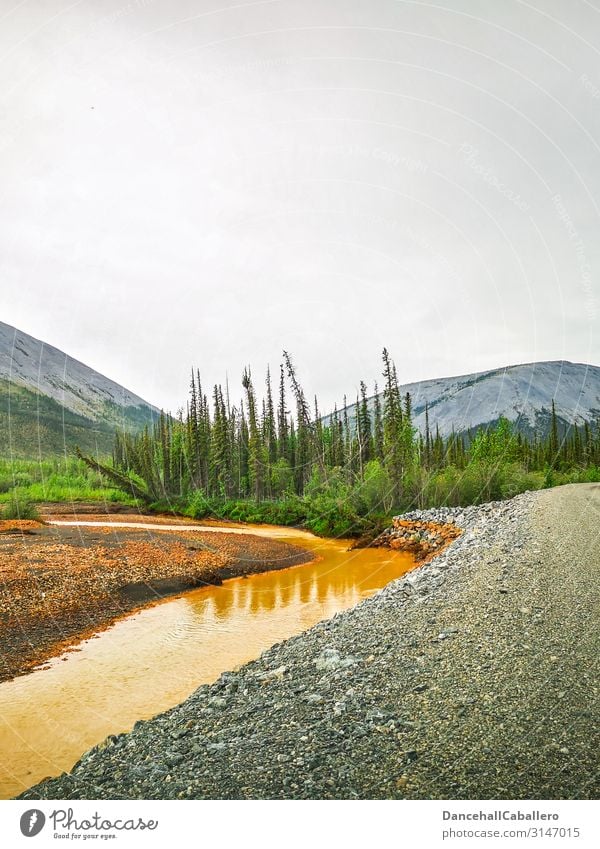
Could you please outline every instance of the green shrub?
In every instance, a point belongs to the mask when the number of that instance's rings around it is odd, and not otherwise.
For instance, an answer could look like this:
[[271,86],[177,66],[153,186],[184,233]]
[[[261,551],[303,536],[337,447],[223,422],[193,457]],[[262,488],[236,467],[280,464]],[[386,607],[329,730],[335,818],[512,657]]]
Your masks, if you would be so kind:
[[358,490],[358,496],[361,502],[355,505],[360,512],[389,511],[392,506],[391,494],[392,490],[392,483],[388,472],[379,460],[372,460],[366,464],[364,472],[364,479]]
[[11,478],[2,478],[0,481],[0,494],[4,494],[9,492],[13,489],[14,485],[14,480]]
[[193,492],[184,511],[185,514],[191,518],[203,518],[210,515],[210,507],[209,502],[205,495],[201,490],[198,490]]
[[509,498],[526,491],[537,490],[543,488],[544,482],[544,472],[528,472],[524,470],[518,464],[510,464],[504,471],[501,489],[501,498]]
[[4,506],[0,515],[3,520],[40,520],[39,512],[33,503],[28,501],[21,501],[17,499],[13,499]]

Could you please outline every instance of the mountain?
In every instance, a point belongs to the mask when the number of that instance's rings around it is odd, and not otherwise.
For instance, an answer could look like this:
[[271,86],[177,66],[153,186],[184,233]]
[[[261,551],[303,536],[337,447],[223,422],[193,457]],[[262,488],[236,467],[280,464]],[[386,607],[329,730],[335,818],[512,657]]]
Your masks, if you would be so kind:
[[157,409],[132,392],[63,352],[7,324],[0,322],[0,455],[20,457],[43,456],[71,452],[76,444],[85,451],[103,455],[111,452],[116,427],[133,432],[139,431],[157,415]]
[[[135,433],[152,422],[158,413],[157,409],[132,392],[63,352],[7,324],[0,322],[0,456],[33,457],[69,453],[77,444],[84,452],[104,455],[110,453],[116,427]],[[507,417],[524,433],[547,433],[553,399],[558,420],[564,425],[600,420],[600,367],[559,360],[516,365],[455,377],[441,378],[406,384],[401,387],[402,394],[411,393],[414,423],[421,431],[425,432],[425,407],[427,403],[431,433],[438,427],[442,435],[465,432],[496,422],[501,415]],[[353,419],[355,408],[352,404],[348,416]]]
[[[425,406],[428,406],[430,430],[434,435],[437,425],[443,437],[449,435],[453,428],[458,433],[471,431],[476,428],[492,424],[502,416],[512,421],[521,432],[529,435],[535,431],[546,434],[550,421],[552,403],[554,399],[557,417],[564,426],[600,419],[600,367],[559,360],[516,365],[455,377],[442,378],[406,384],[401,387],[402,394],[411,393],[414,423],[423,434],[425,430]],[[354,405],[348,411],[352,419],[355,409]],[[373,398],[368,402],[373,409]]]

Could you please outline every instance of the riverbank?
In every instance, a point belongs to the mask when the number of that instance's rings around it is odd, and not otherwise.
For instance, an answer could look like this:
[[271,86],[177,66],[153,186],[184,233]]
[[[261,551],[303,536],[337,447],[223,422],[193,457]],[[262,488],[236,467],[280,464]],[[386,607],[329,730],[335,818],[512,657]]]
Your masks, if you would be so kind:
[[[31,521],[0,521],[0,682],[23,674],[66,649],[75,650],[78,642],[108,627],[121,616],[175,594],[208,584],[219,584],[226,579],[306,563],[313,558],[309,552],[286,543],[249,534],[229,535],[200,531],[183,532],[120,527],[83,527],[61,526]],[[70,507],[70,515],[43,510],[45,521],[82,518],[86,521],[107,522],[107,515],[96,515],[87,507],[77,505],[77,516]],[[119,511],[118,522],[140,521],[139,513]],[[143,517],[150,525],[164,521],[165,517]],[[168,523],[178,525],[177,520],[167,517]]]
[[355,607],[264,653],[258,660],[199,689],[181,705],[88,752],[70,774],[37,785],[22,795],[28,799],[49,798],[597,798],[597,755],[599,740],[597,663],[599,643],[600,486],[576,485],[519,496],[511,501],[461,509],[430,510],[407,517],[440,523],[452,519],[464,532],[442,555]]

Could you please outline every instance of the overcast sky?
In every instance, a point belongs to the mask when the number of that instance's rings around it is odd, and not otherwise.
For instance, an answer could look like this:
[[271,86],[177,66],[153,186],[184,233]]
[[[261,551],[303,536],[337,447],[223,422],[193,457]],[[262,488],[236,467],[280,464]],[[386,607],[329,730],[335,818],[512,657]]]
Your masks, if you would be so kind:
[[68,352],[158,405],[174,410],[186,400],[189,366],[198,366],[208,384],[225,377],[237,388],[243,364],[251,363],[258,378],[268,363],[276,370],[282,348],[292,351],[308,393],[317,392],[323,407],[354,393],[359,380],[380,378],[380,348],[389,347],[403,381],[458,374],[520,362],[558,358],[600,364],[600,8],[585,0],[438,0],[434,3],[393,0],[130,0],[0,0],[0,318]]

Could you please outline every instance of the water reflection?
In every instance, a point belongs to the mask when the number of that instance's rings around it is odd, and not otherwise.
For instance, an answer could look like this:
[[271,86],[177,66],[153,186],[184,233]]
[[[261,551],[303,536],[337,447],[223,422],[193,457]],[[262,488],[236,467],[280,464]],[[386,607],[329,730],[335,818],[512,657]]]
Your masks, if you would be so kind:
[[58,657],[48,668],[0,685],[0,797],[11,797],[47,775],[55,775],[71,767],[81,753],[110,734],[130,729],[137,719],[148,718],[184,700],[198,685],[215,680],[223,672],[258,656],[265,649],[360,601],[415,565],[408,555],[378,549],[347,552],[348,542],[317,539],[305,533],[261,527],[260,532],[310,549],[319,557],[314,563],[229,581],[219,587],[207,587],[167,601],[124,619],[98,637],[82,644],[79,651]]

